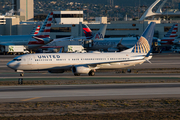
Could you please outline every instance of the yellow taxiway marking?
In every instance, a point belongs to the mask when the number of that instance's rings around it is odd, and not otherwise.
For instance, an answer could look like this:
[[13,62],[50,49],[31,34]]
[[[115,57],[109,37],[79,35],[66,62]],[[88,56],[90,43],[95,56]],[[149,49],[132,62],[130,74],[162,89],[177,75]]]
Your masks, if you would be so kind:
[[41,98],[42,97],[35,97],[33,98],[32,98],[21,100],[22,101],[28,101]]

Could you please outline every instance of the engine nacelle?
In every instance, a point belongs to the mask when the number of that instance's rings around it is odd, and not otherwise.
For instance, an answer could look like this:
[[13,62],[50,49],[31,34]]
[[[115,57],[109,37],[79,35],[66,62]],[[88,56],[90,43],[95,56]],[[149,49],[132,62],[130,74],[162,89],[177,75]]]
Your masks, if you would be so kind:
[[75,66],[72,68],[72,72],[75,74],[87,74],[92,70],[87,66]]
[[47,72],[52,73],[64,73],[64,70],[50,70]]

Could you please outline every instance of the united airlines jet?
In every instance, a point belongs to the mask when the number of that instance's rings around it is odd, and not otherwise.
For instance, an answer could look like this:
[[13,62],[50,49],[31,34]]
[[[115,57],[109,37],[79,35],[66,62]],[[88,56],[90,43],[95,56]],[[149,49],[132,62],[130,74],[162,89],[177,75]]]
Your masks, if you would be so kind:
[[16,57],[11,61],[7,64],[7,66],[13,69],[17,72],[21,72],[21,75],[23,75],[24,71],[30,71],[28,70],[34,71],[47,70],[51,73],[62,73],[66,70],[70,70],[71,69],[75,76],[79,76],[81,74],[89,74],[89,76],[93,76],[94,75],[96,70],[99,69],[116,69],[123,68],[136,65],[137,64],[141,64],[146,61],[150,62],[149,59],[151,59],[150,53],[154,32],[155,24],[153,21],[146,29],[135,45],[131,48],[121,52],[111,53],[53,53],[49,54],[45,53],[39,54],[31,54],[23,55]]

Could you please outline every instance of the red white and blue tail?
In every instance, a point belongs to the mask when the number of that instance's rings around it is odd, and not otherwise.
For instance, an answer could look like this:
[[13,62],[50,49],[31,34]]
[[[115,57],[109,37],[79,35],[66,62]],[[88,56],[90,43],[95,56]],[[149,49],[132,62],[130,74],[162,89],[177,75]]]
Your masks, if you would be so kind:
[[172,45],[174,40],[175,40],[175,39],[177,35],[176,32],[177,34],[178,24],[174,24],[164,37],[161,39],[161,44],[164,45]]
[[40,25],[39,25],[33,29],[31,33],[31,35],[37,35],[39,33],[40,29]]
[[53,12],[49,13],[49,14],[41,27],[40,31],[37,35],[36,37],[43,38],[45,38],[50,37],[50,33],[51,25],[53,17]]

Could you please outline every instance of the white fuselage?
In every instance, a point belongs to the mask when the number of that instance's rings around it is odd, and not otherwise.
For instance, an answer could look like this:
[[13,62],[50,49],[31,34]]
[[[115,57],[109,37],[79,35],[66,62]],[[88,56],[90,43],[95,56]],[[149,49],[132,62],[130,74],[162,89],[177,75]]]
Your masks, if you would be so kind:
[[70,69],[74,66],[82,65],[83,66],[89,66],[89,68],[96,69],[115,69],[127,67],[132,66],[143,63],[145,60],[144,61],[145,54],[135,53],[120,53],[116,52],[118,53],[63,53],[37,54],[31,54],[19,56],[15,58],[7,64],[7,66],[15,70],[20,70],[24,71],[29,70],[61,70],[59,69],[65,70]]

